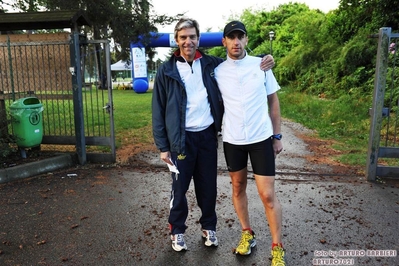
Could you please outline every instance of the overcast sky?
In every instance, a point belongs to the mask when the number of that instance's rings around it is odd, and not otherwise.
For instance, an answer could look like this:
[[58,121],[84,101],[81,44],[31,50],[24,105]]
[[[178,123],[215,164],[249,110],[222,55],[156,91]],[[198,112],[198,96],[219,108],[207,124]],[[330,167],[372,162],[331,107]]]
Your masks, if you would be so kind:
[[[230,1],[210,0],[188,1],[190,0],[173,0],[169,1],[161,0],[151,0],[155,11],[158,14],[175,15],[179,13],[186,13],[187,16],[197,20],[200,26],[201,32],[205,32],[210,27],[212,32],[221,31],[228,20],[232,16],[238,17],[244,9],[251,8],[258,10],[264,9],[269,11],[277,7],[278,5],[293,2],[304,3],[312,9],[319,9],[326,13],[331,10],[337,9],[339,4],[339,0],[304,0],[300,1],[278,0],[267,1],[257,0],[234,0]],[[159,33],[173,33],[174,24],[163,28],[158,28]],[[157,48],[159,58],[164,59],[164,54],[168,54],[169,48]]]
[[[258,10],[262,9],[271,10],[281,4],[292,2],[304,3],[312,9],[319,9],[326,13],[331,10],[338,8],[339,0],[304,0],[300,1],[290,0],[274,0],[270,1],[254,0],[235,0],[230,1],[210,0],[189,1],[187,0],[173,0],[169,1],[161,0],[151,0],[156,13],[159,14],[175,15],[179,13],[186,13],[187,16],[197,20],[200,25],[201,31],[204,31],[208,28],[212,28],[212,31],[220,31],[228,20],[231,15],[240,15],[245,8],[252,8]],[[168,32],[173,32],[173,25],[163,29]],[[235,4],[225,4],[233,2]]]

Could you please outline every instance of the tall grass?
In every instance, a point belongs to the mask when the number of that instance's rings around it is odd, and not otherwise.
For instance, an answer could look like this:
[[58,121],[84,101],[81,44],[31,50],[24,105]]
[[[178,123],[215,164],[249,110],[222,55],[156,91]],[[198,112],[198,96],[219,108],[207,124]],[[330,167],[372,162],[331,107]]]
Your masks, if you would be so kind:
[[335,100],[327,100],[321,95],[317,97],[297,92],[289,88],[284,88],[279,92],[279,96],[282,116],[299,123],[309,128],[317,131],[318,137],[325,139],[335,140],[333,149],[342,150],[344,154],[335,159],[341,162],[352,165],[365,165],[367,156],[368,140],[370,125],[370,119],[368,111],[372,103],[371,98],[365,97],[362,99],[352,97],[349,95],[345,95]]

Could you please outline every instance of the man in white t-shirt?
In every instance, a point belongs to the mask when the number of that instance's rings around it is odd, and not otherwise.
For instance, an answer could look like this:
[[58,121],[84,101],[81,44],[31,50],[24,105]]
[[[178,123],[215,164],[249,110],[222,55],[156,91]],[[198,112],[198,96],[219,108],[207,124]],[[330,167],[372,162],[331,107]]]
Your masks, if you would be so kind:
[[275,179],[275,157],[282,151],[280,106],[277,92],[280,88],[271,70],[265,72],[259,69],[260,58],[247,55],[245,48],[248,41],[247,32],[244,24],[238,21],[232,21],[225,26],[222,42],[227,49],[227,60],[220,64],[215,70],[215,76],[224,102],[225,110],[223,128],[223,145],[225,157],[232,182],[233,194],[233,203],[242,228],[241,240],[235,250],[235,254],[248,255],[256,244],[255,234],[252,229],[249,222],[248,201],[246,192],[247,182],[247,163],[249,154],[255,178],[258,191],[264,206],[272,238],[272,265],[285,265],[285,253],[281,239],[282,215],[282,208],[276,196],[274,187]]

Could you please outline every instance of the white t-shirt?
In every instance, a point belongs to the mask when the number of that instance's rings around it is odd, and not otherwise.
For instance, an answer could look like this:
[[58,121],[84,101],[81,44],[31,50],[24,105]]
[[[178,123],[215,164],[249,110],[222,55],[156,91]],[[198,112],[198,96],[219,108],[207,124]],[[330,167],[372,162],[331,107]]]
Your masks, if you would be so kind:
[[268,108],[267,96],[278,91],[280,88],[271,70],[265,72],[260,69],[261,58],[246,55],[242,60],[234,60],[229,57],[215,69],[215,77],[222,95],[225,108],[225,112],[223,126],[223,141],[233,144],[240,145],[250,144],[262,141],[270,137],[273,133],[273,126],[269,115]]

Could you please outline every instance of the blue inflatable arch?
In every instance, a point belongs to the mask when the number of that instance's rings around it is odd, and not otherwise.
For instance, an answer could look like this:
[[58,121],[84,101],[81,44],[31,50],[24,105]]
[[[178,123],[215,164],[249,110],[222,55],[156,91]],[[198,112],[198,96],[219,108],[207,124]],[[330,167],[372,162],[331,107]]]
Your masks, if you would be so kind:
[[[146,62],[145,49],[141,43],[131,43],[130,47],[131,51],[132,63],[132,82],[133,90],[137,93],[144,93],[149,89],[149,84],[147,74],[147,66]],[[150,33],[153,37],[147,47],[177,47],[174,37],[174,33]],[[223,32],[205,32],[200,34],[200,47],[207,47],[222,46],[222,42]]]

